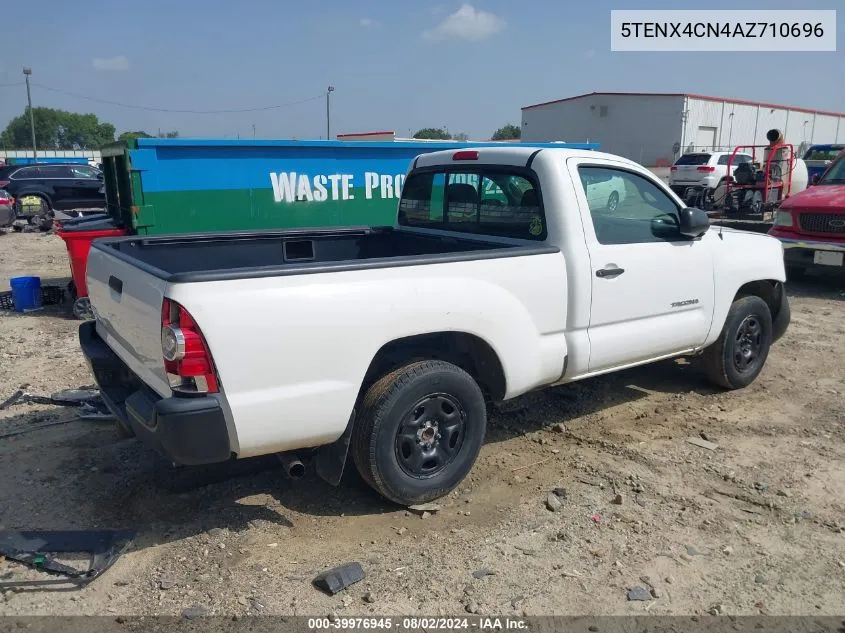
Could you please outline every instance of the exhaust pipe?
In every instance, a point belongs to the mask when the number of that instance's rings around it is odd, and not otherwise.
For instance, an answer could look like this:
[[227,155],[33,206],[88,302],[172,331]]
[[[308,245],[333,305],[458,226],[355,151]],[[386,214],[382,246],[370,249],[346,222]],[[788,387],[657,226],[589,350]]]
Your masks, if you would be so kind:
[[277,454],[285,472],[291,479],[301,479],[305,474],[305,466],[300,460],[294,452],[285,452]]

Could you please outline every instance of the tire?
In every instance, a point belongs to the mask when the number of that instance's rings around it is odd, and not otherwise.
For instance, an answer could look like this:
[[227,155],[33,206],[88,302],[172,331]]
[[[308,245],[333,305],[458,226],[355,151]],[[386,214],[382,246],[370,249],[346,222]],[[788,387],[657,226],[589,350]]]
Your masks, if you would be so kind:
[[745,296],[734,301],[729,311],[719,338],[703,351],[704,369],[708,379],[717,385],[729,389],[737,389],[745,387],[752,383],[761,372],[767,358],[772,339],[772,318],[768,305],[758,296]]
[[91,306],[89,297],[77,297],[72,304],[72,314],[76,319],[85,321],[93,319],[94,315]]
[[470,375],[455,365],[441,361],[428,360],[408,364],[382,377],[366,391],[353,432],[351,448],[354,462],[363,479],[382,496],[400,505],[409,505],[426,502],[446,495],[462,481],[472,468],[484,441],[487,419],[485,402],[481,389]]
[[23,217],[23,212],[24,208],[22,202],[22,198],[30,196],[37,197],[40,199],[40,203],[37,212],[29,216],[29,224],[34,224],[33,219],[43,215],[49,213],[50,209],[50,204],[44,197],[38,194],[25,194],[18,198],[17,198],[15,203],[16,209],[16,214],[19,218]]
[[610,195],[607,202],[606,208],[608,212],[613,213],[617,210],[618,205],[619,201],[619,195],[617,191],[613,191]]

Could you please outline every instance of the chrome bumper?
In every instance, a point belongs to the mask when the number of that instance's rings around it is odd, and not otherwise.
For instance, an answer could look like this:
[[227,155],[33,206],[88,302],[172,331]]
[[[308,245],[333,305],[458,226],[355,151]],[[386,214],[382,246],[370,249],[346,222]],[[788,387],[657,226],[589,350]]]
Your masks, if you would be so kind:
[[785,250],[796,248],[810,249],[824,251],[845,252],[845,241],[841,242],[831,242],[808,240],[802,240],[777,237],[781,241]]

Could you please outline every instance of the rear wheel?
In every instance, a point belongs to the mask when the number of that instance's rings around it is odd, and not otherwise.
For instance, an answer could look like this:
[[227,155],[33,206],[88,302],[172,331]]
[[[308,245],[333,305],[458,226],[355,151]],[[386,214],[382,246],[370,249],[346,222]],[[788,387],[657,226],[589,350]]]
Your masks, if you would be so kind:
[[351,450],[357,468],[366,482],[384,497],[401,505],[409,505],[432,500],[447,494],[461,482],[472,468],[483,442],[486,428],[486,405],[480,388],[470,375],[455,365],[441,361],[422,361],[409,364],[386,375],[371,386],[366,393],[353,432]]
[[93,312],[91,306],[89,297],[79,297],[74,300],[72,307],[72,312],[75,318],[82,320],[90,320],[94,318]]
[[731,307],[719,338],[703,352],[704,369],[709,379],[717,385],[730,389],[742,388],[752,383],[763,369],[772,340],[772,318],[768,305],[758,296],[747,296],[736,300]]
[[36,218],[38,218],[49,213],[50,209],[50,205],[46,199],[36,194],[25,194],[16,200],[16,212],[18,217],[29,217],[29,224],[36,224]]

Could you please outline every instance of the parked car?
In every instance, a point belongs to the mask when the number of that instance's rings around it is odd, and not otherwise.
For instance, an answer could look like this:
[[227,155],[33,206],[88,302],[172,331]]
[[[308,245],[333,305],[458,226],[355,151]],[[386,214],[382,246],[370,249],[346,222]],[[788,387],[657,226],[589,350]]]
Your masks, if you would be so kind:
[[615,213],[620,203],[626,199],[625,180],[612,172],[596,171],[582,176],[582,182],[590,209],[598,209],[603,206],[609,213]]
[[809,268],[842,270],[845,265],[845,153],[840,153],[816,182],[803,191],[786,199],[776,211],[774,222],[769,234],[783,243],[787,273],[790,278],[800,278]]
[[16,199],[16,212],[19,217],[33,217],[42,216],[53,210],[64,210],[101,207],[105,206],[105,198],[102,172],[86,165],[76,164],[58,164],[40,163],[36,165],[12,166],[0,167],[0,188],[5,190]]
[[[497,147],[443,151],[418,156],[406,177],[394,228],[268,231],[97,239],[92,245],[86,280],[95,319],[80,326],[80,343],[105,401],[123,426],[177,464],[201,464],[278,452],[289,473],[303,473],[303,452],[313,455],[318,475],[337,485],[349,450],[364,479],[383,496],[402,505],[445,496],[469,473],[483,443],[487,421],[485,400],[504,401],[543,386],[565,383],[672,357],[701,354],[706,375],[728,390],[748,386],[761,372],[772,344],[783,334],[789,321],[782,250],[778,241],[765,235],[710,227],[706,212],[688,207],[649,171],[632,161],[608,154],[582,150]],[[590,203],[587,188],[614,178],[620,179],[628,196],[616,213],[607,213],[605,198]],[[483,204],[487,180],[495,181],[508,204]]]
[[[697,192],[703,189],[715,189],[728,175],[728,165],[732,152],[701,152],[681,155],[670,169],[669,180],[670,187],[684,200],[690,187]],[[752,156],[744,153],[737,153],[734,157],[731,167],[731,177],[737,166],[743,163],[752,162]]]
[[0,189],[0,228],[12,225],[16,217],[14,206],[15,202],[13,197],[9,193],[2,189]]
[[845,148],[845,144],[822,144],[818,145],[813,145],[808,148],[803,157],[804,162],[807,165],[809,182],[812,182],[813,178],[820,176],[826,170],[828,166]]

